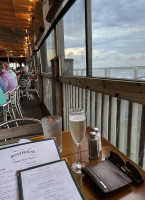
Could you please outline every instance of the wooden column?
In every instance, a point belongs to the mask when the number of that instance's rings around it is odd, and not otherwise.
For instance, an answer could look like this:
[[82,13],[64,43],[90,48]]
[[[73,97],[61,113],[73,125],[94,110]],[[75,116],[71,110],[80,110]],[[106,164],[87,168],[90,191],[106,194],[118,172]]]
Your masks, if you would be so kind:
[[[42,66],[41,55],[40,58],[40,66],[38,68],[38,77],[39,89],[38,94],[39,92],[39,103],[42,104],[43,104],[43,78],[41,74],[42,70]],[[39,53],[40,55],[40,50]]]
[[63,111],[62,102],[62,85],[59,80],[59,62],[57,58],[55,58],[51,60],[52,74],[52,97],[53,111],[53,115],[61,115],[62,117],[62,109]]

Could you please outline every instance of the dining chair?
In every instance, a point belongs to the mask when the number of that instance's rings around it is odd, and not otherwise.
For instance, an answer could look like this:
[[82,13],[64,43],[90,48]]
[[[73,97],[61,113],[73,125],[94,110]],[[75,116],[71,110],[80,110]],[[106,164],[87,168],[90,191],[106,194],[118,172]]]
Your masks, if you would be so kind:
[[7,103],[1,106],[0,107],[0,123],[3,123],[7,121],[7,112],[8,104]]
[[10,97],[10,92],[9,91],[4,94],[7,101],[7,113],[8,117],[12,118],[10,119],[15,119],[16,117],[12,104]]
[[10,98],[12,106],[13,109],[16,110],[20,118],[21,117],[22,118],[23,117],[22,112],[22,108],[21,110],[19,99],[19,95],[18,97],[19,93],[18,94],[19,90],[18,92],[19,88],[16,88],[14,89],[13,90],[9,92],[10,96]]
[[20,86],[18,85],[16,89],[16,104],[20,114],[20,117],[23,118],[22,109],[20,102]]
[[31,85],[31,81],[29,80],[20,80],[19,83],[20,87],[20,91],[21,95],[28,97],[27,98],[27,100],[31,101],[29,100],[31,100],[29,93],[29,89]]
[[[9,143],[17,142],[20,139],[28,139],[41,136],[45,135],[43,133],[43,131],[41,121],[37,119],[32,118],[28,118],[24,117],[26,118],[19,118],[8,121],[1,124],[0,125],[0,143],[4,144]],[[19,125],[17,126],[16,127],[16,122]]]

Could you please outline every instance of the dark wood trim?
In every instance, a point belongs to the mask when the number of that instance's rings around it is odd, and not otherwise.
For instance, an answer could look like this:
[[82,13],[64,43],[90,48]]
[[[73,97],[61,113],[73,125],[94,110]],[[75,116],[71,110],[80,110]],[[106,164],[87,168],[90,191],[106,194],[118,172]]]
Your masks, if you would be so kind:
[[63,109],[62,104],[62,85],[59,80],[59,62],[58,58],[55,58],[51,60],[52,77],[52,94],[53,110],[53,114],[56,115],[62,115],[62,107]]
[[92,20],[91,5],[91,1],[85,0],[85,23],[86,39],[86,71],[87,77],[92,77],[92,66],[91,68],[92,64]]
[[48,110],[44,103],[41,103],[40,106],[44,116],[51,116],[51,114]]
[[70,77],[60,76],[59,78],[61,83],[64,83],[69,84],[75,86],[93,91],[100,93],[106,94],[122,99],[134,102],[145,105],[145,82],[128,81],[116,80],[103,79],[95,78],[77,77]]
[[52,74],[49,74],[42,72],[41,75],[43,77],[50,79],[52,78]]
[[62,4],[64,0],[58,0],[56,1],[52,1],[52,3],[50,3],[48,12],[46,18],[46,19],[49,23],[52,22],[52,21],[55,16],[55,15],[59,9]]
[[139,150],[139,155],[138,156],[139,160],[138,161],[139,165],[143,167],[143,166],[145,155],[144,148],[145,150],[145,122],[144,124],[145,120],[145,106],[143,106],[142,111],[141,127],[140,133],[140,137]]

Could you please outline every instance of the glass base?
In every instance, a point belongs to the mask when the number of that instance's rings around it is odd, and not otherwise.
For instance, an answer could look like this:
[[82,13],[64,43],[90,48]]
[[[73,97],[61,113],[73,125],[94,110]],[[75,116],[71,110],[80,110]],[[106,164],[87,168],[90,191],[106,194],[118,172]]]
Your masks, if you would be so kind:
[[77,162],[72,164],[72,168],[71,168],[73,172],[78,173],[82,173],[81,169],[84,167],[85,167],[85,163],[83,162]]

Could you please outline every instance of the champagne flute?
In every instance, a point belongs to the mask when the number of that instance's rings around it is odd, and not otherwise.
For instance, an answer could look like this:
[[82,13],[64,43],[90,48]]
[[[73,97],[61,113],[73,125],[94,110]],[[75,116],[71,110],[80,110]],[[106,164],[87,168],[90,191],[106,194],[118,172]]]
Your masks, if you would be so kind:
[[81,109],[82,108],[79,108],[75,109],[71,109],[69,112],[69,125],[70,127],[71,135],[75,143],[77,144],[78,148],[78,161],[72,164],[72,170],[76,173],[81,173],[81,169],[85,166],[84,162],[82,162],[81,153],[81,143],[85,135],[86,131],[86,121],[85,110]]

